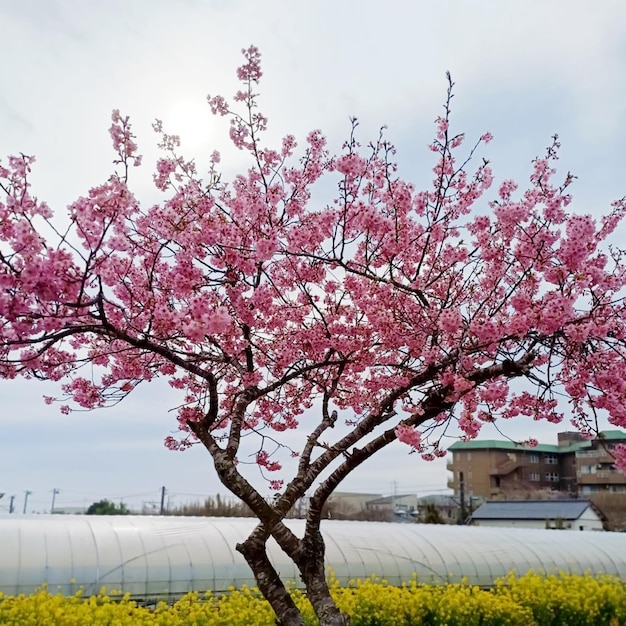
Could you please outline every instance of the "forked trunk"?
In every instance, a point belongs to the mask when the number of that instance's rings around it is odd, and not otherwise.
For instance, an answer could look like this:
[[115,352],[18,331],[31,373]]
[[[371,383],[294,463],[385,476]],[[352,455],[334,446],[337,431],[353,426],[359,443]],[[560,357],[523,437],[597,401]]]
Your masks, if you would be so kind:
[[305,626],[301,615],[275,569],[267,556],[265,545],[261,542],[249,543],[248,541],[237,545],[237,550],[243,555],[254,574],[259,589],[276,614],[277,618],[276,626]]
[[[350,617],[340,612],[331,596],[326,577],[324,561],[325,547],[321,534],[318,530],[313,536],[306,536],[304,540],[304,548],[297,563],[306,592],[321,626],[349,626]],[[237,550],[243,555],[253,572],[259,589],[277,615],[277,626],[304,626],[304,621],[278,574],[268,558],[264,541],[250,538],[243,543],[237,545]]]
[[306,590],[307,596],[320,622],[320,626],[349,626],[350,617],[339,610],[332,597],[327,583],[324,559],[325,555],[325,545],[321,534],[318,529],[314,534],[305,536],[304,541],[305,546],[303,561],[298,564]]

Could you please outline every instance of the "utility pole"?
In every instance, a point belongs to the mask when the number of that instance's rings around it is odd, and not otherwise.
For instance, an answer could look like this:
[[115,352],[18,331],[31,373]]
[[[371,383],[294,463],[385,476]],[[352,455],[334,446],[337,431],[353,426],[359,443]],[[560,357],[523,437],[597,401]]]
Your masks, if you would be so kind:
[[166,487],[162,485],[161,492],[160,513],[160,515],[164,515],[165,509],[165,499]]
[[53,514],[54,512],[55,501],[56,495],[60,493],[60,489],[56,488],[55,487],[52,491],[52,498],[51,509],[50,513]]
[[464,475],[461,470],[459,473],[459,485],[460,507],[460,512],[459,517],[458,524],[463,525],[466,523],[465,494],[465,488]]
[[29,495],[33,494],[32,493],[31,491],[27,490],[23,493],[25,494],[23,510],[23,514],[26,514],[27,508],[27,503]]
[[11,495],[10,499],[9,510],[9,514],[12,514],[14,511],[14,504],[15,496],[13,495]]

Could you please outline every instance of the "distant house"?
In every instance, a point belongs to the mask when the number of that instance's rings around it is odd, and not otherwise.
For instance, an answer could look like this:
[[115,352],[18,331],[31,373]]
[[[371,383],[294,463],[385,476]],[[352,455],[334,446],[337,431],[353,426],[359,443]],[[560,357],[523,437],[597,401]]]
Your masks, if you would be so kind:
[[418,498],[418,521],[424,521],[429,507],[433,507],[439,513],[441,520],[447,523],[457,523],[460,512],[460,503],[459,499],[449,495],[438,494],[423,496]]
[[335,491],[328,499],[326,506],[326,516],[333,519],[361,519],[366,516],[368,511],[367,504],[371,500],[380,498],[382,494]]
[[86,510],[85,506],[72,507],[68,506],[67,507],[59,506],[55,506],[54,511],[54,515],[81,515],[85,514]]
[[508,500],[506,501],[490,501],[483,504],[472,514],[470,524],[478,526],[505,526],[525,528],[547,528],[569,530],[603,530],[604,516],[589,500]]
[[410,519],[417,514],[417,506],[418,508],[417,496],[413,494],[405,494],[403,495],[392,495],[369,500],[366,504],[367,510],[371,512],[386,513],[392,515],[397,519]]

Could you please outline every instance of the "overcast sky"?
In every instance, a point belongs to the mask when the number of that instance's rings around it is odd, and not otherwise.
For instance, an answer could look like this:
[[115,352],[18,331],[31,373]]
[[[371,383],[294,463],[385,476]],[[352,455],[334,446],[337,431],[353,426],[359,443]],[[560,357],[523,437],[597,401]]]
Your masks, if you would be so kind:
[[[456,129],[476,138],[488,129],[496,137],[487,150],[497,178],[527,178],[531,159],[544,150],[555,131],[562,137],[561,167],[576,174],[574,210],[599,214],[626,192],[626,2],[614,0],[403,1],[366,1],[109,0],[97,3],[74,0],[0,0],[2,73],[0,92],[0,157],[21,152],[38,156],[32,184],[36,195],[62,215],[69,203],[109,177],[113,155],[107,130],[114,107],[133,118],[145,164],[130,182],[138,198],[151,203],[156,197],[149,181],[157,153],[151,122],[162,118],[168,131],[181,134],[185,154],[196,157],[201,172],[213,148],[223,149],[225,171],[237,171],[240,155],[227,147],[227,127],[211,117],[205,101],[207,93],[231,96],[236,86],[234,70],[240,63],[240,49],[255,43],[263,54],[262,109],[269,118],[272,138],[291,132],[301,138],[311,129],[321,128],[336,147],[347,137],[349,116],[358,116],[365,144],[383,123],[389,126],[388,137],[397,145],[401,174],[422,186],[429,184],[431,156],[426,147],[445,96],[445,71],[450,70],[456,83],[452,117]],[[168,388],[156,383],[141,389],[115,409],[63,416],[43,403],[42,394],[55,395],[51,384],[27,381],[0,382],[0,493],[0,513],[12,494],[21,513],[26,489],[30,491],[28,511],[49,511],[54,488],[58,506],[82,506],[106,496],[136,506],[158,499],[163,485],[173,506],[221,491],[207,452],[197,449],[178,454],[165,450],[161,442],[175,427]],[[441,493],[446,487],[445,459],[427,464],[398,444],[365,465],[346,482],[343,489],[381,493]],[[555,433],[570,426],[507,422],[504,430],[515,439],[534,435],[544,443],[556,443]]]

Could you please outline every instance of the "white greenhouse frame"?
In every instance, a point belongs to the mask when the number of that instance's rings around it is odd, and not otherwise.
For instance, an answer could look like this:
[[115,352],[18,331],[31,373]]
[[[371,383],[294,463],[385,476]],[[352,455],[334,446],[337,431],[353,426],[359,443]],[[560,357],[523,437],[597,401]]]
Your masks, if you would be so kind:
[[[256,586],[251,571],[234,546],[248,536],[256,522],[250,518],[229,518],[134,516],[69,516],[61,515],[21,516],[0,516],[0,592],[11,595],[32,592],[46,582],[50,591],[70,595],[82,587],[87,595],[98,593],[102,587],[129,593],[135,598],[149,599],[178,597],[191,590],[225,592],[229,587]],[[571,532],[547,530],[324,520],[322,530],[327,547],[326,560],[342,583],[375,575],[394,585],[409,581],[415,572],[419,582],[433,584],[459,582],[465,578],[469,584],[487,587],[513,569],[520,575],[528,571],[612,574],[626,582],[626,534],[604,532]],[[274,543],[269,543],[270,558],[284,580],[299,581],[295,567]],[[302,535],[304,520],[287,520],[286,524],[298,534]]]

